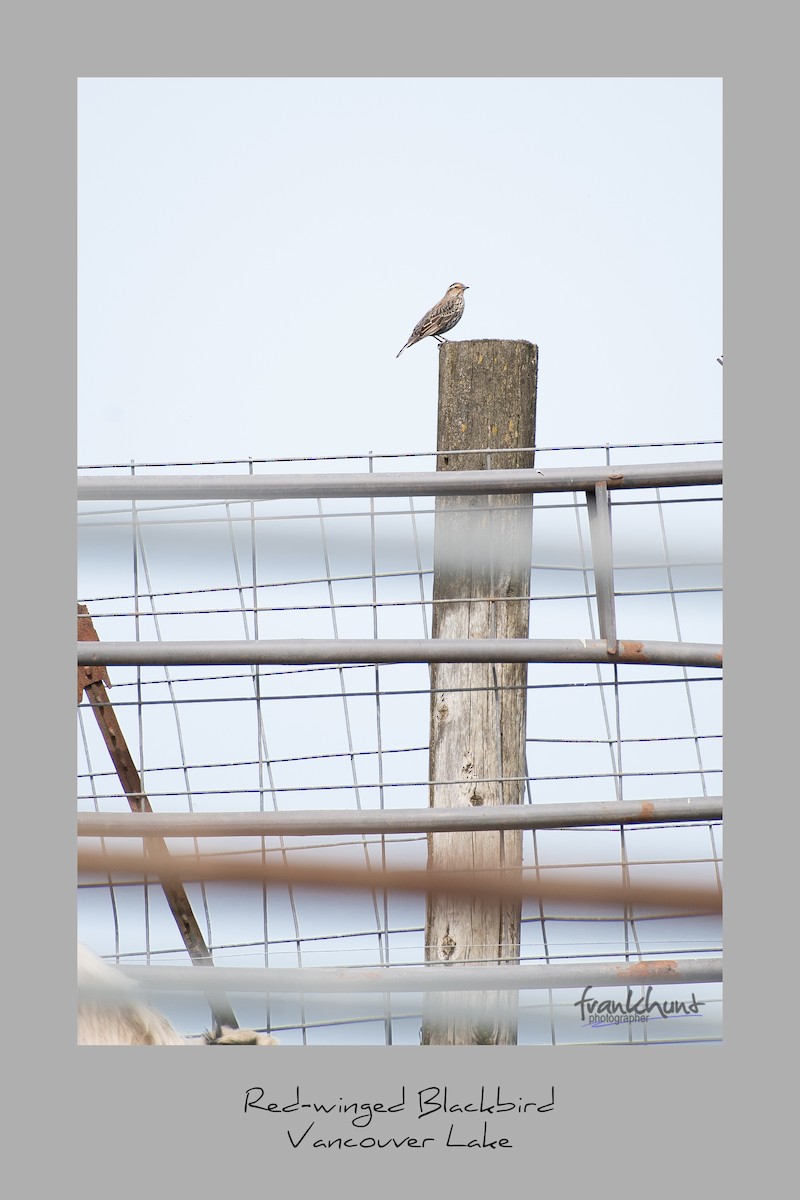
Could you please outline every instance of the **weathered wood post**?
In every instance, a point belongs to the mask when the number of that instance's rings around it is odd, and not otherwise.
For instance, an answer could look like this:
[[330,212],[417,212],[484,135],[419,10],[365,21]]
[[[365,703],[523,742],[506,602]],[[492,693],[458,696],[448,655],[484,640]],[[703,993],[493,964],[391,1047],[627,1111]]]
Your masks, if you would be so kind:
[[[532,496],[522,495],[440,497],[436,500],[433,635],[439,638],[528,637],[532,520]],[[525,753],[527,664],[431,664],[430,803],[432,807],[459,807],[522,803]],[[533,467],[538,347],[526,341],[484,340],[444,343],[439,354],[438,469],[447,471]],[[491,965],[519,961],[521,903],[434,897],[427,900],[426,961]],[[430,993],[424,1004],[422,1044],[515,1044],[517,1032],[517,993],[495,991]],[[431,869],[479,870],[522,866],[521,831],[435,833],[428,836],[428,864]]]

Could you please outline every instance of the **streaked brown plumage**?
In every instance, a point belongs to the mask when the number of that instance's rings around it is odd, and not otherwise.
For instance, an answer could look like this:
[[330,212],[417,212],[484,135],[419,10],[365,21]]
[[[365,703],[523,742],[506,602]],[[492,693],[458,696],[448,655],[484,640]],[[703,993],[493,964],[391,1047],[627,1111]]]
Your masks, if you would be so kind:
[[444,297],[425,314],[414,328],[410,337],[398,353],[397,357],[406,349],[428,336],[434,336],[440,345],[446,340],[441,335],[453,328],[462,317],[464,309],[464,293],[468,287],[458,281],[450,285]]

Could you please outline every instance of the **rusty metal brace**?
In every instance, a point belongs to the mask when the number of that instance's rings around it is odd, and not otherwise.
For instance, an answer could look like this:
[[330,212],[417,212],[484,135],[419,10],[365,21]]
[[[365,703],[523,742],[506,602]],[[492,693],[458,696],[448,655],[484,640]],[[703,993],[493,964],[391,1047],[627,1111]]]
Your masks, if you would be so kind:
[[[111,685],[105,665],[78,666],[78,705],[84,694],[92,708],[115,769],[132,811],[136,813],[153,813],[152,806],[142,788],[141,779],[106,690]],[[184,887],[178,882],[159,879],[164,894],[192,962],[195,966],[213,966],[212,955],[205,942]],[[238,1023],[225,995],[208,992],[207,997],[215,1025],[237,1029]],[[99,641],[86,605],[78,604],[78,641]],[[163,837],[147,836],[143,840],[146,853],[162,859],[170,855]]]

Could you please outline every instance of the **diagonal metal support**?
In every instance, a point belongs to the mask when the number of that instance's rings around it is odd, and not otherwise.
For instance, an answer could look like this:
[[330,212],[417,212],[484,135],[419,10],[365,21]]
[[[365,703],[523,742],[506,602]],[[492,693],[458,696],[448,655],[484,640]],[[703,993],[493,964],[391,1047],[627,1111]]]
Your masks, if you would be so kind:
[[[142,790],[141,779],[106,691],[106,685],[111,686],[105,665],[78,667],[78,704],[84,692],[91,707],[132,812],[153,814],[147,795]],[[213,966],[212,955],[205,942],[184,887],[180,882],[160,880],[164,894],[194,966]],[[238,1028],[238,1023],[225,995],[209,993],[208,998],[215,1024]],[[99,640],[86,606],[78,603],[78,642]],[[146,854],[167,857],[169,852],[163,837],[147,836],[142,839]]]
[[617,654],[617,638],[614,593],[610,501],[607,482],[599,482],[586,492],[599,623],[599,637],[606,641],[609,655]]

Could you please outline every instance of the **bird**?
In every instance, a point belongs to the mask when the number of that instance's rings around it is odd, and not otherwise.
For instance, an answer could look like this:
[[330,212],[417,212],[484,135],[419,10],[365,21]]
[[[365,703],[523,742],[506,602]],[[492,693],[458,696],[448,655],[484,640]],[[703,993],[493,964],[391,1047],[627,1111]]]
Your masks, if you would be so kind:
[[464,309],[464,293],[468,286],[456,281],[450,285],[443,298],[424,315],[414,328],[410,337],[398,353],[396,358],[406,349],[428,336],[433,336],[440,345],[446,340],[442,335],[452,329],[462,317]]

